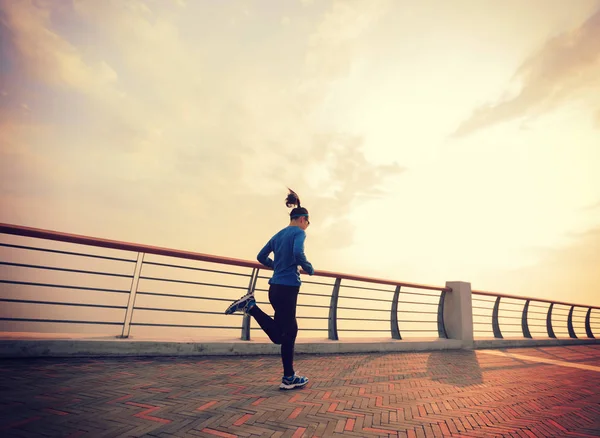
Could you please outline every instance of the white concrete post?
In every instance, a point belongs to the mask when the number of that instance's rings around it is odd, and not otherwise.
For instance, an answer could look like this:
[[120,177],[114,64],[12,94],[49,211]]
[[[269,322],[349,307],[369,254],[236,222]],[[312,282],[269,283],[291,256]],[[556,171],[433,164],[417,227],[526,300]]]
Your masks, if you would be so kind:
[[443,311],[445,329],[448,338],[461,340],[463,348],[468,349],[472,349],[474,344],[473,341],[473,325],[472,302],[471,284],[467,282],[459,282],[446,282],[446,287],[452,288],[452,292],[446,293],[444,301],[444,313]]

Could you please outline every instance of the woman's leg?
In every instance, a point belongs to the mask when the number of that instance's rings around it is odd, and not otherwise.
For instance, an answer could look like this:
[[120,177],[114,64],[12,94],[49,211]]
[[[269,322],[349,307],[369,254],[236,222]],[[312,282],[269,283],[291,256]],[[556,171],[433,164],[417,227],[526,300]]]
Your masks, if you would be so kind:
[[274,344],[281,344],[281,330],[279,326],[274,319],[265,313],[256,305],[248,310],[248,314],[252,316]]
[[278,285],[274,285],[270,288],[269,295],[269,299],[275,311],[274,319],[275,325],[280,329],[281,355],[284,372],[284,376],[293,376],[295,372],[293,366],[295,340],[296,340],[298,329],[296,318],[296,309],[299,287]]

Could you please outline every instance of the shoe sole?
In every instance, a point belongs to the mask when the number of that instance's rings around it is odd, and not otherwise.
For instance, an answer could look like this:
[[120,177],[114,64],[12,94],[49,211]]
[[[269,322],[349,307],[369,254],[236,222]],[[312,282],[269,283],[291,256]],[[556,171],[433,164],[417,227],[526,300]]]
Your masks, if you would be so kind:
[[236,307],[240,304],[245,301],[247,301],[252,298],[252,295],[247,295],[243,297],[234,302],[226,309],[224,313],[227,314],[231,314],[236,313],[234,312],[244,309],[242,308],[235,310],[230,310]]
[[293,384],[287,385],[283,383],[280,384],[279,389],[284,390],[289,390],[293,389],[300,388],[304,387],[308,382],[307,380],[306,382],[297,384]]

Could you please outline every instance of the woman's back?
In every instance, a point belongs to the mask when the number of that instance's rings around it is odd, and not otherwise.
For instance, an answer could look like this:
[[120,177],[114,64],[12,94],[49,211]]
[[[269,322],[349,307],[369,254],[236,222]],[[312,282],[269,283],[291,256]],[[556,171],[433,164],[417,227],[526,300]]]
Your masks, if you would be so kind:
[[[280,231],[272,237],[259,253],[257,257],[258,261],[265,265],[273,268],[274,273],[268,284],[277,284],[295,286],[301,286],[301,281],[298,266],[301,266],[307,273],[311,274],[315,271],[312,266],[308,261],[304,253],[304,242],[306,238],[305,231],[296,226],[288,226]],[[271,260],[268,256],[273,251],[275,260]]]

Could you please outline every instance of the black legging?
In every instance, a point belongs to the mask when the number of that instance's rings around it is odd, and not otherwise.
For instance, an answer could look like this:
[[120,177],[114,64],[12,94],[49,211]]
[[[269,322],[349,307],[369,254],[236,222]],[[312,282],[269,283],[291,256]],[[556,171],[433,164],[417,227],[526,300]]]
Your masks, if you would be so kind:
[[284,376],[290,376],[294,375],[293,361],[294,355],[294,347],[298,329],[296,318],[296,311],[297,299],[300,287],[272,284],[269,289],[269,300],[274,310],[274,319],[267,315],[257,306],[253,307],[248,313],[255,318],[257,322],[273,343],[281,345],[281,355],[284,371]]

